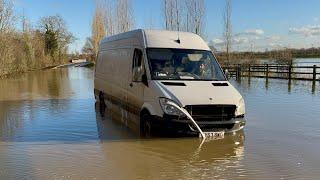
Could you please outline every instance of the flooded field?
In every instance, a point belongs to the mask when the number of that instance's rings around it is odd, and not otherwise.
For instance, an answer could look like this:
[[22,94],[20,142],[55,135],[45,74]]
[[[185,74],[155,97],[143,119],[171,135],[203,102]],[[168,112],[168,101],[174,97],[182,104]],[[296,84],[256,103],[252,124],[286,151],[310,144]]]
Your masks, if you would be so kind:
[[93,71],[85,68],[70,68],[28,73],[10,78],[0,80],[0,179],[214,179],[317,179],[320,175],[320,158],[319,154],[320,146],[320,85],[311,82],[279,80],[252,79],[243,79],[239,82],[231,81],[245,98],[247,113],[247,125],[243,131],[235,135],[228,135],[223,139],[203,143],[197,138],[160,138],[144,139],[139,137],[135,131],[127,128],[119,122],[119,116],[109,111],[104,112],[95,103],[93,92]]

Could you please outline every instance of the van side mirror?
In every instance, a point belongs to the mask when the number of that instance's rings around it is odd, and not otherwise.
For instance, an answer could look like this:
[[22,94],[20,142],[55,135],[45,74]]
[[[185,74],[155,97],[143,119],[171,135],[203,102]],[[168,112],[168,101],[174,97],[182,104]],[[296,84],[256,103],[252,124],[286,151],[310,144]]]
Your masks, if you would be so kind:
[[148,79],[146,74],[143,74],[142,77],[142,83],[147,86],[148,86]]

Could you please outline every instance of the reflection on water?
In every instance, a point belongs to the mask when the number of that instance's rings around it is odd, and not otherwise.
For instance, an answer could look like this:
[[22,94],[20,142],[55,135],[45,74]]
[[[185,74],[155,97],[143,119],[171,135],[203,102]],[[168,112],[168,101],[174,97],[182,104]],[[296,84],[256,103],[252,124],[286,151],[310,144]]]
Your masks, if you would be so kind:
[[233,135],[228,135],[223,139],[201,143],[199,138],[159,138],[144,139],[139,136],[136,130],[127,128],[121,121],[119,113],[103,108],[96,104],[93,95],[93,71],[85,68],[70,68],[31,73],[7,79],[0,80],[0,179],[131,179],[229,179],[240,178],[245,179],[268,178],[272,179],[287,178],[302,178],[313,179],[319,176],[318,168],[320,164],[318,153],[320,148],[319,93],[319,84],[315,85],[315,90],[311,91],[310,82],[292,81],[289,87],[287,81],[269,79],[267,83],[264,79],[243,79],[238,82],[232,82],[245,98],[247,105],[247,115],[248,123],[245,130]]
[[112,116],[112,112],[108,111],[103,118],[100,113],[100,106],[96,106],[97,110],[97,123],[99,135],[101,142],[101,146],[104,152],[104,156],[108,161],[108,165],[112,170],[107,175],[116,179],[130,179],[134,177],[134,179],[174,179],[178,178],[183,179],[189,178],[191,179],[198,178],[227,177],[236,172],[242,166],[241,162],[244,152],[243,142],[244,144],[244,133],[242,132],[235,135],[229,135],[224,139],[206,142],[202,144],[200,139],[196,138],[161,138],[143,139],[139,137],[138,133],[133,133],[134,131],[128,129],[119,123],[120,118]]

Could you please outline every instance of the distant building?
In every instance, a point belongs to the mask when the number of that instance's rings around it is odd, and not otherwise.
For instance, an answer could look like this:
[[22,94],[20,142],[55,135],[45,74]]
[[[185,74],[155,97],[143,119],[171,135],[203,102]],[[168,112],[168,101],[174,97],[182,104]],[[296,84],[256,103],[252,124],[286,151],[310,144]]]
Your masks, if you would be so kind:
[[87,59],[82,59],[74,58],[76,59],[73,59],[72,58],[71,63],[82,63],[87,62]]

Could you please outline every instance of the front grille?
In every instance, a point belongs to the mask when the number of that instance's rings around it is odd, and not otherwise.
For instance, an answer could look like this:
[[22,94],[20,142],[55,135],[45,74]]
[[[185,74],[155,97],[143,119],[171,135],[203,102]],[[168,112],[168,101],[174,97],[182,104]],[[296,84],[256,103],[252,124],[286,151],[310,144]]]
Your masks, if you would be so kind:
[[187,105],[185,108],[193,118],[196,121],[226,121],[230,120],[235,117],[235,113],[236,107],[235,105]]

